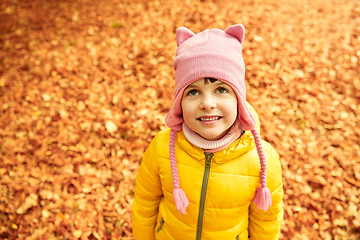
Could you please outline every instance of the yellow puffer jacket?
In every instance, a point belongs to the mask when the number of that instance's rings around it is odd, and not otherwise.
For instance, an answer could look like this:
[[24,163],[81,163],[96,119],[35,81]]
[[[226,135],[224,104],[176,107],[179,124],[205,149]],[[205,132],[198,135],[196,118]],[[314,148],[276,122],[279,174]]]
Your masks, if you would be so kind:
[[[136,180],[135,193],[132,216],[133,234],[137,240],[148,240],[152,239],[163,240],[198,240],[202,239],[209,240],[230,240],[234,239],[247,240],[249,235],[251,239],[267,240],[274,239],[279,239],[280,227],[283,217],[282,201],[283,195],[281,166],[279,160],[279,156],[269,143],[262,141],[267,163],[267,184],[272,196],[272,206],[266,211],[258,210],[252,202],[256,190],[260,185],[259,181],[260,167],[259,159],[251,132],[247,131],[227,148],[213,154],[204,154],[203,150],[189,143],[182,131],[178,132],[175,147],[181,188],[185,191],[190,203],[187,209],[187,215],[180,214],[174,205],[172,177],[169,156],[169,128],[158,133],[150,144],[143,157]],[[256,112],[250,108],[258,123],[257,128],[259,132],[259,122]]]

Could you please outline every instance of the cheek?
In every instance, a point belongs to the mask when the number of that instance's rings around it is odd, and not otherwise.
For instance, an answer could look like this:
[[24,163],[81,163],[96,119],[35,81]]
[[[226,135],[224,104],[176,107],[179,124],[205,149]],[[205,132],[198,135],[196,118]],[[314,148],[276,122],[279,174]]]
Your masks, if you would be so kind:
[[183,118],[185,122],[189,119],[192,114],[193,116],[193,113],[189,105],[186,101],[183,101],[181,104],[181,106]]
[[229,102],[226,106],[227,106],[227,111],[230,117],[231,121],[235,121],[238,115],[238,112],[237,101],[233,101]]

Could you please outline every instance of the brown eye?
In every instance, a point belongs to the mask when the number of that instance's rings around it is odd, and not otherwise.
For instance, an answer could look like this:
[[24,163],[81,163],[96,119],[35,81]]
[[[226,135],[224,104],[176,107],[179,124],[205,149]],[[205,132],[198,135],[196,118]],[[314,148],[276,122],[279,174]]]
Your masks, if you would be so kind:
[[216,93],[220,93],[221,94],[229,92],[226,90],[228,89],[222,88],[224,87],[220,87],[216,89]]
[[193,89],[191,90],[187,93],[187,95],[192,96],[199,95],[199,92],[197,90]]

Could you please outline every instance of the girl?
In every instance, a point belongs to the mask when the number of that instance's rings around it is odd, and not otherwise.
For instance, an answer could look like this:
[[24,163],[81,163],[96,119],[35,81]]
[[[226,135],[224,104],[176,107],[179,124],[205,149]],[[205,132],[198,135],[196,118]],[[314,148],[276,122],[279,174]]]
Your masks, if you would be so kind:
[[150,144],[144,155],[136,180],[132,219],[134,238],[141,240],[155,239],[162,240],[198,240],[203,239],[207,240],[258,239],[279,239],[280,227],[283,217],[282,201],[283,193],[279,156],[270,144],[259,138],[260,125],[258,117],[253,108],[246,102],[245,78],[245,68],[242,56],[242,46],[245,30],[242,24],[230,26],[226,31],[212,29],[195,34],[183,26],[176,31],[177,49],[174,65],[175,79],[174,101],[165,121],[169,128],[158,133]]

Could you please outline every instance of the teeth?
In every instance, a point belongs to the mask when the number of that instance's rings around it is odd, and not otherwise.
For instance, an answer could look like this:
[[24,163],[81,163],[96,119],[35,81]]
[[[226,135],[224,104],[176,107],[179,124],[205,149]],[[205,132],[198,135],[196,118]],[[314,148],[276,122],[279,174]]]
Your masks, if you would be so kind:
[[200,118],[201,121],[210,121],[219,119],[219,117],[211,117],[207,118]]

